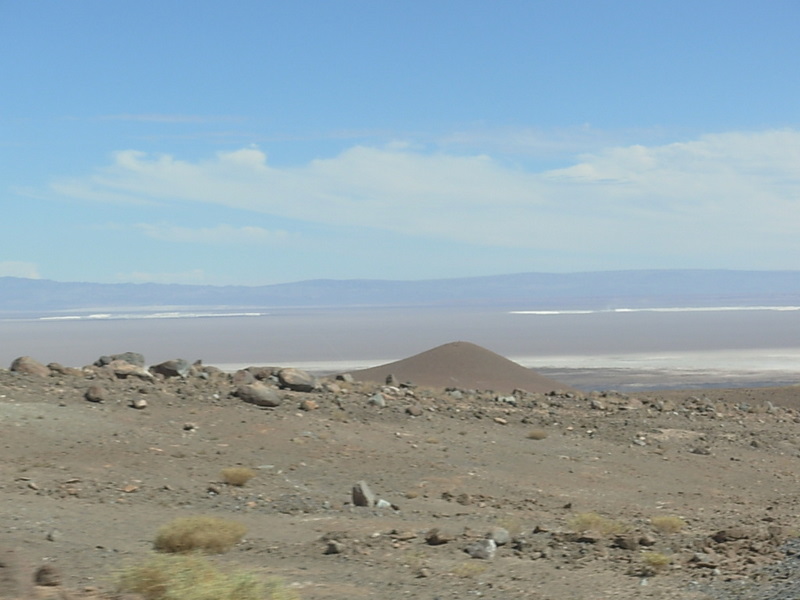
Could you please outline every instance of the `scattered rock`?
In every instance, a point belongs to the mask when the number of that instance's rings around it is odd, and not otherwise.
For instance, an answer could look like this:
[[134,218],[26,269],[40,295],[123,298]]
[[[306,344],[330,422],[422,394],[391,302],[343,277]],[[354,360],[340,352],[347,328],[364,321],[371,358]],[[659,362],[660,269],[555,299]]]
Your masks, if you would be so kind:
[[236,391],[236,396],[245,402],[263,407],[275,407],[280,406],[282,402],[282,398],[276,390],[261,383],[253,383],[239,386]]
[[191,366],[189,362],[183,359],[172,359],[150,367],[150,371],[151,373],[165,377],[176,377],[185,378],[190,374]]
[[614,540],[611,545],[616,548],[633,551],[638,549],[640,545],[640,541],[638,536],[634,535],[618,535]]
[[117,359],[109,363],[106,367],[110,369],[117,378],[126,379],[130,377],[134,377],[145,380],[153,380],[154,378],[152,374],[142,366],[135,365],[121,359]]
[[247,369],[241,369],[232,374],[232,381],[234,385],[239,386],[251,384],[256,382],[257,380],[251,371]]
[[278,371],[277,376],[281,387],[289,389],[293,391],[302,392],[311,392],[318,388],[319,384],[317,379],[306,371],[294,368],[285,368]]
[[36,570],[34,576],[34,581],[37,586],[53,587],[62,585],[62,577],[58,570],[52,565],[43,565]]
[[385,407],[386,405],[385,397],[381,393],[377,392],[371,396],[368,401],[368,404],[374,406],[381,408]]
[[103,387],[99,385],[93,385],[88,388],[84,394],[84,397],[87,401],[97,403],[105,403],[108,399],[108,394],[107,390]]
[[23,356],[15,359],[10,366],[10,370],[15,372],[42,377],[49,377],[51,373],[50,369],[48,367],[29,356]]
[[312,411],[317,409],[320,407],[316,401],[308,399],[304,399],[299,406],[300,410],[307,411]]
[[732,527],[732,528],[721,530],[712,535],[711,537],[715,542],[724,543],[743,539],[747,539],[750,537],[750,533],[745,528],[739,527]]
[[445,544],[454,540],[455,539],[453,535],[438,528],[433,528],[426,533],[425,540],[428,545],[436,546]]
[[496,542],[492,539],[483,539],[472,543],[465,547],[463,550],[473,558],[489,560],[494,558],[497,548]]
[[355,484],[352,489],[352,501],[355,506],[366,507],[374,507],[377,501],[377,498],[371,490],[366,482],[362,480]]
[[487,539],[493,540],[497,546],[503,546],[511,542],[511,536],[508,530],[502,527],[493,527],[487,534]]
[[327,540],[325,549],[324,554],[329,555],[337,554],[341,554],[345,549],[345,545],[341,542],[337,540]]
[[145,359],[142,354],[134,352],[126,352],[107,356],[101,356],[94,364],[95,366],[102,367],[108,365],[117,360],[121,360],[133,365],[144,368],[145,364]]
[[52,363],[48,363],[47,368],[53,373],[64,375],[74,376],[78,377],[82,375],[82,370],[70,367],[65,367],[59,363],[53,362]]

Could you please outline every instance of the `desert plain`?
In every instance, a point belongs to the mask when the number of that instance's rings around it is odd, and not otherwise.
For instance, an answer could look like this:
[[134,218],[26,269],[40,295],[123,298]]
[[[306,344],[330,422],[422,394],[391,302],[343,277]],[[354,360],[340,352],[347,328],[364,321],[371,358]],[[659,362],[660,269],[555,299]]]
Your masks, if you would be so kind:
[[[126,368],[120,362],[97,365],[0,369],[0,598],[119,598],[115,573],[152,555],[157,531],[178,517],[211,516],[241,523],[246,533],[231,550],[208,558],[223,570],[245,569],[263,577],[278,577],[291,595],[305,600],[410,598],[426,600],[459,598],[596,599],[788,599],[798,597],[800,462],[800,386],[630,392],[580,391],[546,378],[471,343],[456,342],[382,368],[316,377],[304,374],[261,365],[230,374],[198,363],[178,370]],[[255,475],[241,486],[225,482],[224,469],[247,468]]]

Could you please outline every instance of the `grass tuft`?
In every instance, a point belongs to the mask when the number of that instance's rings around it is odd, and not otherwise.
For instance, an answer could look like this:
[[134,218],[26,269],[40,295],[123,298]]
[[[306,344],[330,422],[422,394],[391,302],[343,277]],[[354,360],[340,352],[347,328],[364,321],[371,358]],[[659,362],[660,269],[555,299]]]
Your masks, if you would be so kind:
[[655,572],[661,571],[671,564],[672,561],[670,557],[660,552],[644,552],[642,555],[642,560],[645,566]]
[[571,518],[568,525],[575,531],[579,533],[592,532],[604,535],[612,535],[624,533],[630,528],[627,525],[621,522],[610,519],[593,512],[580,513]]
[[154,543],[155,551],[170,553],[186,553],[198,551],[209,553],[223,553],[229,550],[242,539],[246,531],[245,527],[237,522],[214,517],[202,516],[195,516],[176,519],[159,528]]
[[548,432],[542,429],[534,429],[529,431],[526,438],[533,440],[542,440],[548,438]]
[[457,564],[448,571],[455,577],[467,579],[468,578],[475,578],[481,575],[487,570],[488,566],[484,564],[473,561],[468,561]]
[[220,474],[223,482],[229,485],[238,486],[243,486],[257,475],[254,470],[247,467],[230,467],[222,470]]
[[241,571],[222,573],[203,557],[196,555],[153,555],[148,559],[123,570],[117,577],[117,591],[121,593],[131,593],[140,595],[145,600],[299,600],[299,597],[279,580],[274,578],[262,581],[252,573]]
[[682,518],[675,516],[658,516],[651,519],[651,525],[655,531],[664,534],[676,533],[682,530],[686,523]]

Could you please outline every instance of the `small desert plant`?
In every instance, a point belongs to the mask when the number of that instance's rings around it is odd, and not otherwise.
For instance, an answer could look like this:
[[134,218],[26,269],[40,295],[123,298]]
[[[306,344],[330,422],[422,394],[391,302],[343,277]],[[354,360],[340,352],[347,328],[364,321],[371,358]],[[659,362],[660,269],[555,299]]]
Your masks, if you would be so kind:
[[450,569],[450,573],[455,576],[461,578],[472,578],[477,577],[486,571],[488,567],[485,563],[480,563],[473,561],[468,561],[466,562],[462,562]]
[[244,486],[249,481],[256,476],[256,472],[254,470],[247,467],[230,467],[222,470],[220,474],[223,482],[229,485],[238,486]]
[[533,440],[541,440],[545,439],[549,436],[546,430],[540,429],[534,429],[529,431],[526,438]]
[[222,553],[229,550],[242,539],[246,530],[244,526],[237,522],[219,518],[204,516],[194,516],[175,519],[163,526],[158,530],[154,544],[155,551],[174,553],[186,553],[196,551],[211,553]]
[[685,521],[679,517],[675,516],[659,516],[651,518],[651,526],[658,532],[663,534],[676,533],[682,530],[685,525]]
[[197,555],[154,555],[147,560],[124,569],[117,577],[117,591],[138,594],[146,600],[297,600],[298,596],[288,589],[277,579],[271,579],[265,582],[259,580],[254,574],[242,571],[227,573],[220,572],[206,559]]
[[646,568],[656,572],[663,570],[671,563],[671,558],[663,553],[650,551],[652,552],[644,552],[642,555],[642,560]]
[[497,526],[504,528],[512,537],[520,534],[522,530],[522,523],[520,519],[514,516],[508,515],[497,519]]
[[628,526],[623,523],[602,516],[594,512],[580,513],[571,518],[568,525],[575,531],[579,533],[592,532],[604,535],[611,535],[623,533],[628,530]]

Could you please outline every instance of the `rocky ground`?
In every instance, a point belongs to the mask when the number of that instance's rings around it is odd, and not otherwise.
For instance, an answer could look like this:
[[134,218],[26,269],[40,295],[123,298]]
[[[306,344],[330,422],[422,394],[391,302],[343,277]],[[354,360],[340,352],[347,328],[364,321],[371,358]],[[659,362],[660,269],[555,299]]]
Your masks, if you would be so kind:
[[[179,362],[148,371],[132,360],[76,369],[28,362],[0,372],[0,597],[109,597],[115,571],[150,554],[157,529],[178,516],[210,515],[238,521],[248,529],[243,542],[213,561],[281,577],[303,600],[411,597],[426,600],[472,597],[552,600],[626,598],[697,599],[744,598],[759,600],[796,597],[798,537],[800,387],[656,392],[642,394],[452,390],[330,379],[310,382],[305,373],[260,367],[232,374]],[[233,466],[251,467],[257,475],[241,487],[224,483],[220,471]],[[33,573],[44,565],[39,584],[31,585]],[[366,499],[352,489],[366,481]]]

